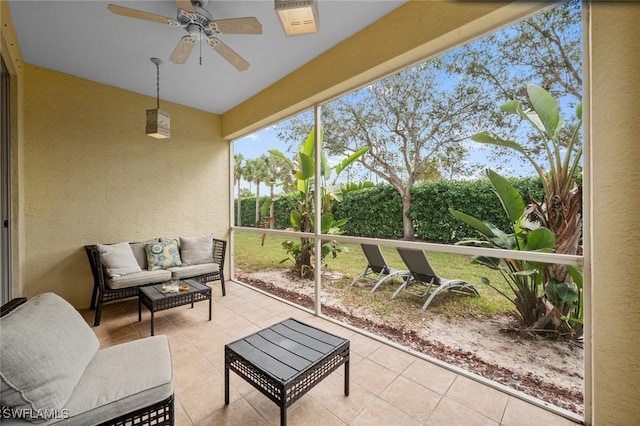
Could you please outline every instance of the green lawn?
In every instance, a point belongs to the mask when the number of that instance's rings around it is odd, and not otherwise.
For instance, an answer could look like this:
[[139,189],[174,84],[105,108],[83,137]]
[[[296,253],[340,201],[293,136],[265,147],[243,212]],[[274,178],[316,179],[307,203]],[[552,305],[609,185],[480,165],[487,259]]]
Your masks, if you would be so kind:
[[[436,297],[428,309],[434,313],[444,313],[451,316],[481,315],[490,317],[502,313],[512,313],[513,305],[493,289],[480,283],[480,277],[487,277],[493,283],[503,289],[509,289],[500,274],[485,267],[471,264],[469,257],[453,254],[428,252],[429,261],[440,277],[461,279],[473,283],[478,283],[477,288],[482,297],[476,298],[446,292]],[[345,244],[349,251],[331,259],[326,259],[326,270],[343,274],[342,278],[331,284],[332,294],[340,297],[347,306],[366,306],[379,314],[399,313],[402,309],[417,310],[416,314],[420,314],[424,300],[408,294],[402,293],[396,300],[389,300],[400,281],[387,281],[373,294],[369,293],[370,286],[360,285],[349,287],[351,280],[363,271],[367,263],[361,248],[356,244]],[[241,231],[235,233],[235,262],[238,267],[247,273],[276,268],[290,268],[292,264],[289,260],[283,264],[279,262],[287,257],[281,245],[285,238],[281,236],[267,235],[263,242],[260,235]],[[390,265],[398,269],[404,269],[404,265],[395,249],[390,247],[381,247],[385,257]]]

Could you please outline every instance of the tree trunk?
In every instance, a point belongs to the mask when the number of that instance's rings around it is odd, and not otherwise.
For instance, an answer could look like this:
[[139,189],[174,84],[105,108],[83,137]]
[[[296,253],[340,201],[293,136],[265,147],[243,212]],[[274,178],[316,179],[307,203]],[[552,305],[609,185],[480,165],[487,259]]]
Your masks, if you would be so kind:
[[[556,239],[555,249],[555,253],[574,255],[579,253],[580,243],[582,236],[582,186],[577,186],[563,199],[556,195],[545,196],[544,205],[535,203],[527,210],[526,214],[528,219],[540,222],[544,226],[551,230]],[[562,265],[551,265],[545,269],[545,282],[552,278],[554,278],[560,282],[565,282],[568,274],[566,266]]]
[[412,202],[412,198],[410,188],[406,188],[408,189],[402,194],[402,205],[403,227],[403,239],[410,241],[415,239],[415,234],[413,222],[411,218],[408,215],[409,210]]
[[[550,228],[556,237],[556,245],[555,249],[556,253],[574,255],[578,253],[580,243],[582,235],[582,218],[581,214],[582,202],[582,195],[581,186],[576,186],[567,196],[564,200],[555,197],[545,200],[547,205],[547,212]],[[554,278],[561,282],[565,282],[568,274],[566,266],[562,265],[554,265],[548,268],[548,278]]]
[[255,209],[255,227],[260,227],[260,216],[259,209],[260,211],[259,205],[260,183],[256,181],[256,188]]
[[308,238],[301,238],[301,250],[296,258],[296,262],[295,267],[296,272],[300,278],[309,278],[313,277],[313,268],[311,264],[312,253],[312,249]]
[[[269,212],[269,216],[270,220],[269,219],[270,224],[270,228],[273,229],[275,228],[275,202],[271,201],[270,206]],[[274,195],[274,187],[270,185],[270,200],[274,200],[273,199]]]
[[240,179],[236,182],[238,183],[237,198],[237,212],[236,225],[238,226],[242,226],[241,203],[241,196]]

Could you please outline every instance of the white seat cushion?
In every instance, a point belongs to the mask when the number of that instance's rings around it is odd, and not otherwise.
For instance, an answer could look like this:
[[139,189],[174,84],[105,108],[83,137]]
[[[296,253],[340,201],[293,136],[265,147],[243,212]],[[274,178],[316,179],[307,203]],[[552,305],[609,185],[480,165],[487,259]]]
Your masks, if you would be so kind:
[[1,387],[0,400],[1,404],[26,413],[38,414],[61,410],[69,399],[88,366],[99,348],[99,343],[93,331],[78,312],[66,301],[54,293],[44,293],[34,297],[12,312],[0,319],[0,352],[2,356],[0,365]]
[[173,278],[183,279],[220,271],[219,270],[219,265],[216,263],[208,263],[206,264],[202,264],[168,268],[167,271],[171,272]]
[[109,288],[114,289],[124,288],[145,285],[154,283],[158,283],[169,280],[171,277],[171,272],[167,270],[159,270],[149,271],[143,270],[143,271],[122,276],[106,279],[106,283]]
[[164,400],[173,394],[172,379],[173,375],[171,354],[168,337],[163,335],[140,339],[110,347],[99,351],[89,365],[65,407],[71,417],[58,424],[83,426],[91,424],[98,424],[115,417]]

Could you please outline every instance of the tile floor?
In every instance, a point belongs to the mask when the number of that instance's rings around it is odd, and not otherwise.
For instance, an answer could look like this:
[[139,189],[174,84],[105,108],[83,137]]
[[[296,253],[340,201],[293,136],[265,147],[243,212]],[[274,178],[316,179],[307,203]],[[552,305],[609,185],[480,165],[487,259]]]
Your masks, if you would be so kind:
[[[350,397],[344,397],[343,379],[344,367],[339,368],[288,409],[288,425],[506,425],[574,425],[571,421],[387,345],[296,308],[234,282],[227,282],[227,296],[221,297],[220,287],[213,284],[213,320],[208,322],[208,302],[198,302],[193,310],[186,306],[156,313],[155,334],[169,335],[174,364],[176,425],[279,425],[279,408],[242,379],[231,372],[230,406],[224,405],[224,345],[287,318],[292,317],[350,340],[351,356]],[[150,313],[143,307],[143,321],[137,322],[137,301],[131,300],[105,306],[101,325],[94,328],[103,348],[150,335]],[[88,323],[93,324],[93,311],[81,311]]]

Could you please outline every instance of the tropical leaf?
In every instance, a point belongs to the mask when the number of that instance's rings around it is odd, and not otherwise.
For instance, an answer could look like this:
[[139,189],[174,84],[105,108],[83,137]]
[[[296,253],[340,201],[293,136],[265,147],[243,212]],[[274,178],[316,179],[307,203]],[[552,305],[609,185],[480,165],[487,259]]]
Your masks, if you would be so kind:
[[479,220],[474,217],[462,212],[449,208],[449,212],[455,217],[475,229],[482,234],[489,238],[491,238],[495,236],[491,228],[486,223]]
[[524,250],[531,251],[547,251],[549,252],[553,250],[555,246],[555,237],[553,233],[547,228],[541,227],[529,233],[527,237],[527,241]]
[[313,157],[308,155],[304,153],[299,153],[299,167],[300,165],[299,175],[298,179],[302,179],[304,180],[313,178],[315,175],[315,168],[314,161]]
[[471,138],[475,142],[494,145],[508,148],[513,149],[523,154],[528,155],[528,153],[524,147],[517,143],[513,141],[503,139],[486,131],[484,131],[473,135]]
[[582,121],[583,107],[583,105],[581,101],[576,107],[576,116],[578,119],[578,120]]
[[520,219],[524,212],[525,205],[524,201],[519,193],[508,180],[490,169],[487,169],[486,173],[493,187],[495,192],[499,198],[506,213],[511,223],[515,223]]
[[490,268],[495,270],[500,269],[500,259],[498,258],[489,257],[485,256],[474,256],[473,260],[472,258],[472,263],[477,264],[479,264]]
[[583,276],[581,272],[574,266],[570,265],[567,265],[566,268],[573,281],[579,289],[583,289]]
[[283,160],[289,167],[291,169],[295,169],[295,166],[293,162],[286,156],[281,152],[281,151],[273,149],[275,150],[269,150],[268,152],[272,155],[278,158]]
[[339,164],[335,166],[336,174],[339,175],[345,169],[350,165],[356,161],[363,155],[368,151],[369,147],[363,147],[356,151],[348,157],[342,160]]
[[518,114],[518,111],[522,110],[522,103],[519,101],[515,100],[511,100],[506,102],[500,106],[500,109],[505,112],[511,114]]
[[558,103],[548,92],[541,87],[534,84],[527,85],[528,96],[534,109],[547,132],[547,134],[551,136],[555,135],[560,119]]

